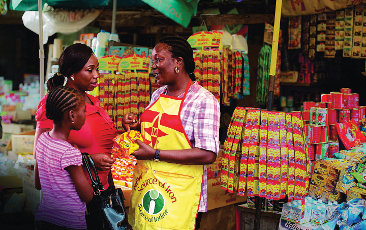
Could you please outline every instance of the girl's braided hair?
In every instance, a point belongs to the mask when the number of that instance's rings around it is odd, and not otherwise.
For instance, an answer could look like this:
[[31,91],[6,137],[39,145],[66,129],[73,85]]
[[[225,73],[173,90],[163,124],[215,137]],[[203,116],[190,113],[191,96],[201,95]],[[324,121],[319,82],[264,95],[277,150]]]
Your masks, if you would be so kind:
[[184,66],[186,71],[189,75],[192,81],[196,81],[196,78],[193,72],[194,72],[195,68],[195,64],[193,56],[193,51],[190,45],[187,41],[187,40],[181,37],[175,36],[169,36],[171,37],[166,37],[161,39],[158,43],[163,43],[169,45],[170,47],[169,51],[172,53],[172,57],[175,58],[181,57],[183,58]]
[[74,89],[68,87],[60,86],[55,88],[48,94],[46,102],[46,117],[51,120],[58,122],[62,121],[64,112],[74,109],[82,103],[84,99],[80,93]]

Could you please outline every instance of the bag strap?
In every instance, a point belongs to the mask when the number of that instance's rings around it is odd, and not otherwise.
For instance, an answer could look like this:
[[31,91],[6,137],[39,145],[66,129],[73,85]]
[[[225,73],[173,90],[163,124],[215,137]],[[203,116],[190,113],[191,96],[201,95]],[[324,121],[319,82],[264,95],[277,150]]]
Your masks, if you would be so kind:
[[[101,191],[104,190],[103,187],[102,183],[101,183],[96,169],[95,164],[91,157],[88,153],[82,153],[82,159],[84,167],[86,168],[92,183],[93,191],[95,195],[100,195]],[[94,173],[94,177],[91,171],[92,169]]]

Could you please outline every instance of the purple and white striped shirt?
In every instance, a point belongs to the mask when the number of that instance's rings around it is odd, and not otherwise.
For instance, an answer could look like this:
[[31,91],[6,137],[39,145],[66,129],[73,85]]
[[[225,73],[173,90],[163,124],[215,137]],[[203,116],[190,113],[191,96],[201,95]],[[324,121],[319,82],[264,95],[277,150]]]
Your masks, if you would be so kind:
[[[180,115],[183,127],[192,146],[213,152],[217,154],[219,150],[219,136],[220,114],[220,106],[213,94],[212,94],[196,82],[189,87],[186,97],[183,103],[182,109]],[[207,212],[207,170],[204,166],[204,173],[202,185],[202,191],[199,212]],[[166,94],[167,86],[162,86],[153,93],[150,104],[154,103],[159,98],[160,94]],[[184,93],[178,97],[180,97],[184,97]]]
[[47,131],[40,135],[36,145],[36,159],[38,164],[39,174],[42,190],[42,198],[34,219],[44,221],[69,228],[80,229],[86,229],[85,211],[87,206],[81,200],[78,195],[69,173],[64,169],[67,167],[73,165],[79,166],[82,165],[82,157],[80,151],[66,141],[52,138]]

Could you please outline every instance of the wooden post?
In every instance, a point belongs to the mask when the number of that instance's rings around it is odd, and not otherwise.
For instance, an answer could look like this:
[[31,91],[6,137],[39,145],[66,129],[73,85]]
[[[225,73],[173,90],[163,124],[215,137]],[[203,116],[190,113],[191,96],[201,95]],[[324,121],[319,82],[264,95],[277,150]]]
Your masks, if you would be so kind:
[[41,98],[45,95],[44,91],[45,87],[44,82],[45,84],[44,75],[44,55],[43,36],[43,15],[42,8],[43,8],[42,4],[42,0],[38,0],[38,4],[39,20],[39,50],[40,68],[40,98]]

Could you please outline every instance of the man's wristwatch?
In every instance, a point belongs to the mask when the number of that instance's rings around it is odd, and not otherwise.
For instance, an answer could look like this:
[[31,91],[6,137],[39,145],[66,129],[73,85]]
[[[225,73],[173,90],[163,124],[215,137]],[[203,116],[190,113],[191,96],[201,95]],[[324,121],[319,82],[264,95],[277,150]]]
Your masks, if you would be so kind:
[[158,149],[156,149],[154,156],[154,160],[155,162],[159,161],[159,156],[160,150]]

